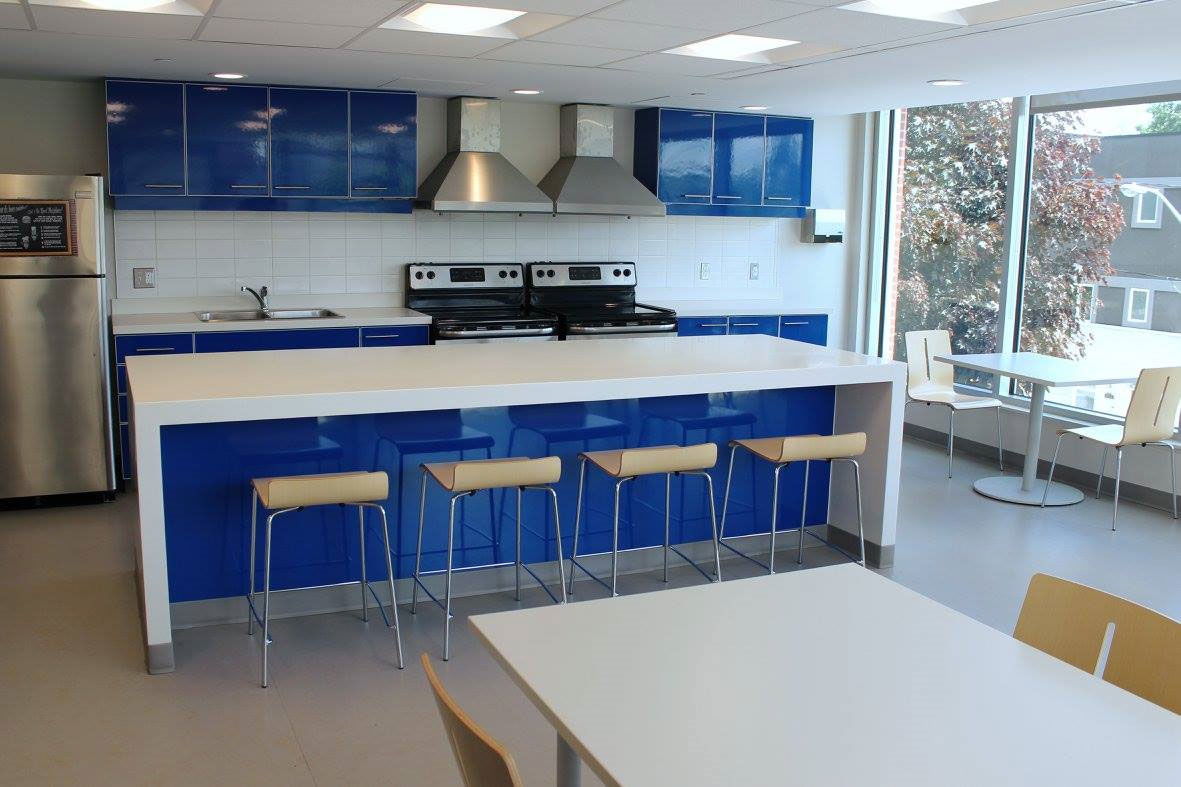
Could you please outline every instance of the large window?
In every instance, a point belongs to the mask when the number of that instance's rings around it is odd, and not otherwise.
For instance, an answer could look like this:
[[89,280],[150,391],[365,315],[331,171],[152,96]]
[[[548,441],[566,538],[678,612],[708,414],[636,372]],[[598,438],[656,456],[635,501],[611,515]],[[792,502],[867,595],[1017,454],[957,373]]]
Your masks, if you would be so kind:
[[[882,350],[884,357],[905,359],[904,336],[907,331],[940,328],[950,330],[954,353],[996,351],[1005,247],[1006,207],[1012,103],[1008,99],[901,110],[895,113],[891,168],[891,194],[883,301]],[[966,370],[957,370],[958,383],[980,387],[991,387],[991,376]]]
[[[1093,360],[1109,368],[1157,366],[1175,362],[1181,355],[1181,222],[1169,208],[1181,195],[1181,104],[1136,104],[1035,115],[1020,317],[1019,348],[1058,356]],[[1132,385],[1050,389],[1047,400],[1118,416],[1126,412]],[[1095,303],[1081,304],[1069,295],[1082,287],[1095,291]]]

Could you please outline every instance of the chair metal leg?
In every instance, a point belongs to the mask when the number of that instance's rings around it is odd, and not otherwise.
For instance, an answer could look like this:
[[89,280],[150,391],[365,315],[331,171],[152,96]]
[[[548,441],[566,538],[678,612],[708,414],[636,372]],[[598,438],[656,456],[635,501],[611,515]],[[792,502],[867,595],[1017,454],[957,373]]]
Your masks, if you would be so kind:
[[955,409],[949,406],[949,419],[948,442],[948,479],[952,478],[954,443],[954,423]]
[[610,585],[612,597],[617,596],[617,577],[619,545],[619,527],[620,493],[622,485],[628,479],[621,479],[615,483],[614,496],[613,521],[613,531],[611,565],[611,585]]
[[1002,409],[999,405],[997,408],[997,438],[998,460],[999,470],[1004,471],[1003,456],[1003,447],[1002,424],[1001,413],[1002,415]]
[[724,540],[724,533],[728,512],[728,504],[731,491],[732,475],[736,452],[739,446],[737,445],[731,445],[730,458],[727,473],[721,520],[719,530],[718,541]]
[[1170,451],[1170,462],[1172,482],[1173,519],[1178,519],[1177,479],[1175,453],[1177,452],[1172,444],[1168,444]]
[[713,541],[715,556],[714,566],[716,581],[721,583],[722,579],[720,564],[720,550],[719,533],[714,490],[712,478],[707,471],[703,471],[703,475],[706,481],[707,493],[709,499],[709,503]]
[[1116,468],[1114,498],[1113,503],[1112,531],[1116,531],[1116,526],[1118,511],[1122,463],[1122,446],[1116,446]]
[[[671,482],[672,474],[666,474],[666,479],[664,521],[663,571],[663,582],[668,583],[668,568],[670,537],[670,500]],[[683,518],[683,509],[682,511],[682,520]]]
[[451,615],[450,611],[452,587],[453,551],[455,514],[456,502],[464,495],[453,495],[450,500],[449,511],[445,595],[445,603],[444,607],[445,617],[444,649],[443,660],[448,662],[450,650],[450,627]]
[[1043,493],[1043,497],[1040,506],[1044,509],[1048,497],[1048,493],[1052,483],[1052,479],[1056,464],[1062,440],[1065,434],[1059,434],[1056,441],[1054,454]]
[[556,490],[551,485],[547,490],[551,498],[554,517],[556,546],[559,576],[559,584],[561,588],[562,598],[562,603],[567,603],[565,570],[564,565],[562,539],[558,501]]
[[403,670],[404,666],[402,645],[395,587],[395,579],[392,558],[390,548],[388,520],[384,508],[378,504],[369,504],[378,510],[382,526],[382,533],[390,599],[392,627],[388,620],[386,626],[391,626],[395,632],[398,662],[398,668]]
[[806,531],[806,522],[810,468],[810,460],[805,460],[804,481],[799,535],[797,564],[802,566],[803,560],[803,551],[804,539]]
[[1096,500],[1100,499],[1101,495],[1101,488],[1108,455],[1109,447],[1105,445],[1103,449],[1096,488],[1095,497]]
[[266,688],[269,682],[268,663],[268,648],[271,641],[269,634],[269,608],[272,524],[276,517],[282,514],[298,510],[294,507],[275,511],[268,515],[265,525],[264,548],[264,576],[262,624],[263,636],[261,646],[260,668],[261,676],[261,687]]
[[367,614],[368,604],[367,594],[368,590],[366,563],[365,530],[364,507],[357,506],[359,521],[360,573],[361,575],[360,585],[362,604],[362,621],[367,622],[368,618]]
[[860,554],[860,565],[866,566],[866,554],[863,523],[863,515],[860,474],[859,469],[859,463],[854,459],[850,459],[845,460],[852,464],[854,471],[854,477],[857,508]]
[[253,489],[252,496],[251,525],[248,573],[248,598],[247,603],[248,635],[252,636],[255,616],[255,609],[254,605],[255,597],[256,536],[257,526],[258,498],[257,489]]
[[416,614],[416,606],[419,588],[421,569],[422,548],[425,516],[425,499],[427,484],[427,472],[424,467],[421,472],[419,518],[415,564],[412,586],[412,601],[410,609],[411,615]]
[[571,559],[572,563],[569,579],[568,595],[574,595],[574,581],[577,568],[576,564],[578,540],[580,531],[580,525],[582,516],[583,496],[586,477],[586,458],[581,458],[580,463],[578,492],[576,500],[575,521],[572,545]]
[[522,487],[516,487],[515,554],[515,600],[520,602],[521,580],[521,568],[522,550],[521,546],[522,524]]
[[768,570],[770,574],[774,574],[778,509],[780,472],[787,465],[781,464],[775,466],[773,474],[773,488],[770,537],[770,552],[768,560]]

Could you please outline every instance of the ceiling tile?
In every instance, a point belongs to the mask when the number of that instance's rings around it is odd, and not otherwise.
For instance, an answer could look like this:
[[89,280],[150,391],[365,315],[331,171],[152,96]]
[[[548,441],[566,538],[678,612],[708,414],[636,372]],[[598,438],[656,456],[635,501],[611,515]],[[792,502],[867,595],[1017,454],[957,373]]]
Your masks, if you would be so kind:
[[450,35],[379,28],[366,33],[349,45],[347,49],[364,50],[403,54],[434,55],[456,57],[471,57],[501,45],[506,40],[481,36]]
[[198,38],[203,41],[213,41],[302,47],[335,48],[362,32],[363,28],[298,24],[283,22],[211,18]]
[[31,7],[38,30],[82,35],[113,36],[128,38],[139,38],[186,39],[191,37],[202,20],[201,16],[107,11],[34,5]]
[[347,0],[347,2],[327,3],[322,0],[221,0],[214,12],[214,16],[246,19],[291,22],[296,23],[367,27],[376,24],[405,5],[404,0]]
[[30,26],[23,7],[15,2],[6,2],[0,3],[0,28],[28,30]]
[[833,8],[824,8],[782,20],[747,28],[741,31],[745,34],[785,38],[804,42],[834,44],[850,47],[863,46],[961,28],[950,24],[920,20],[892,17]]
[[513,42],[481,55],[482,59],[502,60],[515,62],[578,66],[596,66],[634,56],[639,53],[634,51],[551,43],[533,40]]
[[422,93],[442,95],[458,95],[487,93],[487,82],[470,82],[408,77],[402,77],[381,87],[396,90],[411,90]]
[[662,26],[587,17],[581,18],[534,36],[534,40],[589,46],[615,47],[640,51],[656,51],[670,48],[700,40],[704,37],[701,30]]
[[814,6],[776,0],[742,0],[738,2],[723,3],[716,0],[625,0],[617,4],[597,12],[592,16],[620,20],[656,24],[662,24],[675,19],[680,26],[718,32],[725,32],[784,18],[814,10]]
[[664,74],[690,76],[707,76],[732,71],[743,65],[747,65],[724,60],[657,53],[642,55],[603,66],[603,68]]

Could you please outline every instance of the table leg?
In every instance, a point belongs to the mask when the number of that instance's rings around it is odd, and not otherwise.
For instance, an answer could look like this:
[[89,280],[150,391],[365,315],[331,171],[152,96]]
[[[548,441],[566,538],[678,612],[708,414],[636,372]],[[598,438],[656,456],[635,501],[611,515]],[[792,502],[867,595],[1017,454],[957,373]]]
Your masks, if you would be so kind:
[[557,743],[556,766],[556,787],[579,787],[581,783],[581,765],[578,754],[566,741],[561,734],[557,732],[556,739]]
[[[974,489],[980,494],[1003,501],[1028,505],[1041,505],[1047,482],[1037,480],[1046,386],[1034,383],[1032,392],[1029,411],[1029,422],[1022,476],[1020,480],[1007,476],[997,476],[979,479],[974,484]],[[1045,496],[1046,505],[1055,506],[1075,504],[1083,499],[1082,492],[1064,484],[1054,482]]]

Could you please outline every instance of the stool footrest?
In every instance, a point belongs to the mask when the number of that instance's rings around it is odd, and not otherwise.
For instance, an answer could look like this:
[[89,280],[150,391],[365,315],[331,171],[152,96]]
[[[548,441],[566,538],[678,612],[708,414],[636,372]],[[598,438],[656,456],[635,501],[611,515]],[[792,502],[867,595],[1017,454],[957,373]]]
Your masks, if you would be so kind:
[[[704,577],[711,582],[717,581],[717,578],[711,575],[698,564],[682,552],[677,546],[670,544],[668,549],[680,557],[687,563],[698,571]],[[609,591],[611,590],[610,585],[576,560],[576,558],[570,557],[570,562]],[[664,549],[663,544],[621,548],[616,551],[620,554],[647,550]],[[578,556],[584,558],[593,556],[610,555],[610,551],[591,553],[584,553]]]
[[[769,571],[770,567],[765,563],[734,547],[727,543],[727,539],[753,537],[770,535],[770,530],[759,533],[751,533],[719,539],[719,545],[739,556]],[[804,533],[851,560],[852,562],[860,564],[860,559],[852,555],[841,547],[809,531],[808,528],[827,527],[830,523],[818,523],[804,526]],[[784,533],[799,532],[800,526],[782,529],[776,528],[776,533]]]

